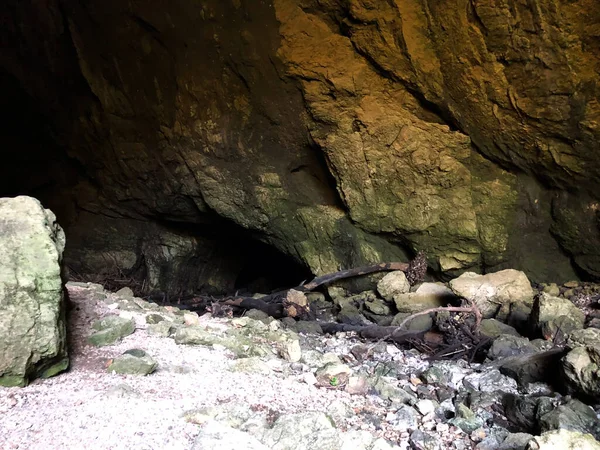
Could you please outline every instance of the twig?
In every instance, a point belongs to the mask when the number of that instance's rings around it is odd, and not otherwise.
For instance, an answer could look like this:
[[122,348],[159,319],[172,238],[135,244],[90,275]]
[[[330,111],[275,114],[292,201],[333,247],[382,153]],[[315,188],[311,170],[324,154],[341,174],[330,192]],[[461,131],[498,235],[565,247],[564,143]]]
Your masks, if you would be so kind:
[[367,352],[367,356],[379,344],[394,337],[398,332],[403,331],[403,327],[409,322],[415,318],[424,315],[443,311],[454,312],[462,312],[473,313],[475,317],[475,322],[474,331],[478,334],[482,318],[482,314],[476,304],[473,301],[465,300],[470,306],[456,307],[451,306],[431,308],[426,310],[415,313],[405,318],[392,332],[385,336],[375,343],[370,346]]

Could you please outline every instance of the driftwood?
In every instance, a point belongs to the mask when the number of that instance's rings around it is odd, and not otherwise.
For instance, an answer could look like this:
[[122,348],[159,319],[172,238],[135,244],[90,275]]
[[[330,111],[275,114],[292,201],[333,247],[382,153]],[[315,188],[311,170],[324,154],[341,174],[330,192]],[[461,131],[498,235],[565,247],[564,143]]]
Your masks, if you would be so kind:
[[[377,342],[371,347],[370,352],[379,342],[388,341],[403,345],[410,345],[437,358],[455,358],[466,356],[473,360],[478,350],[488,342],[479,336],[479,329],[482,317],[479,308],[473,303],[465,300],[463,305],[434,308],[415,313],[403,320],[398,326],[354,325],[338,323],[320,323],[323,333],[356,332],[361,338]],[[185,302],[176,306],[199,310],[209,310],[215,315],[231,316],[233,309],[242,310],[257,309],[277,319],[290,317],[301,320],[314,320],[305,294],[323,285],[344,279],[378,272],[400,270],[405,272],[411,285],[423,279],[427,269],[426,257],[420,252],[415,259],[409,263],[391,262],[345,270],[317,277],[307,283],[259,298],[236,296],[220,299],[201,297],[195,297],[192,302]],[[404,329],[409,322],[418,316],[440,312],[459,313],[470,315],[474,320],[466,321],[451,315],[437,324],[441,332],[409,331]]]
[[405,344],[412,339],[423,339],[425,332],[406,331],[398,332],[397,327],[393,326],[363,325],[353,325],[329,322],[327,323],[320,323],[321,328],[324,333],[332,334],[339,332],[355,332],[361,337],[368,340],[387,339],[399,344]]

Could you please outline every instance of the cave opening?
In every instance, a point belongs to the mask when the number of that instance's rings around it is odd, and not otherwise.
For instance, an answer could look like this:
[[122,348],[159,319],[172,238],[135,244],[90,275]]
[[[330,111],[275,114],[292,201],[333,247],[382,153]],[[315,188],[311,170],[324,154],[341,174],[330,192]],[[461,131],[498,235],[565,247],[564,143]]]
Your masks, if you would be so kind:
[[[151,260],[138,245],[135,262],[124,268],[115,262],[115,255],[129,249],[123,242],[136,240],[140,227],[115,225],[122,222],[140,223],[140,218],[122,217],[108,218],[97,212],[86,210],[87,199],[78,198],[77,184],[82,182],[92,184],[88,170],[69,155],[57,136],[52,118],[45,115],[37,102],[21,85],[15,77],[4,71],[0,71],[0,93],[6,106],[0,110],[0,135],[4,140],[5,157],[0,168],[0,197],[32,196],[53,211],[67,235],[67,247],[65,251],[66,272],[69,279],[98,282],[115,291],[130,282],[136,295],[148,294],[148,288],[144,284],[150,271],[161,272],[158,282],[165,285],[156,287],[174,296],[183,292],[190,294],[231,295],[237,291],[241,293],[270,292],[277,289],[295,286],[313,276],[306,266],[254,236],[247,230],[221,218],[205,217],[207,224],[177,223],[155,214],[142,219],[149,225],[185,239],[193,237],[199,241],[196,253],[190,253],[182,265],[189,264],[189,271],[182,267],[176,274],[167,260]],[[115,237],[90,243],[90,237],[99,235],[94,227],[122,229],[122,240],[115,242]],[[204,276],[208,279],[218,276],[219,282],[204,281],[197,279]],[[94,261],[90,262],[90,255],[94,255]],[[162,278],[174,278],[165,282]]]

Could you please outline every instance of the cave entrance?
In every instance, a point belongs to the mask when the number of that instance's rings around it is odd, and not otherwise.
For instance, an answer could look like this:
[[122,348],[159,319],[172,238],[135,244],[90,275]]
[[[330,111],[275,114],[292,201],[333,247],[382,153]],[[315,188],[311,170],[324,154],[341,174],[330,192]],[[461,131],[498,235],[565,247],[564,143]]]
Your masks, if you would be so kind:
[[244,249],[245,261],[235,281],[235,288],[245,293],[261,293],[268,294],[272,292],[299,285],[301,282],[312,279],[313,275],[308,268],[295,260],[291,257],[264,243],[254,239],[247,239],[240,243],[240,247]]

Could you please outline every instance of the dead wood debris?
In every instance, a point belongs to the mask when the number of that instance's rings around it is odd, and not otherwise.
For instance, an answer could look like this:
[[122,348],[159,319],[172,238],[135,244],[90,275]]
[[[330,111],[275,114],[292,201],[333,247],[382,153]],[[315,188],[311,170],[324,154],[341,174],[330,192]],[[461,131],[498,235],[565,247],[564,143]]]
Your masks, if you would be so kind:
[[[434,308],[419,312],[405,318],[398,326],[356,325],[318,322],[324,333],[353,332],[364,339],[377,342],[370,347],[369,353],[379,343],[386,341],[415,348],[435,358],[455,358],[465,357],[471,359],[488,343],[486,339],[481,339],[479,333],[481,314],[476,305],[465,300],[463,305]],[[385,271],[404,271],[411,286],[422,281],[427,271],[427,261],[424,253],[420,251],[410,263],[390,262],[345,270],[317,277],[305,284],[257,298],[234,295],[229,297],[217,298],[210,296],[178,296],[175,300],[164,293],[152,294],[144,298],[165,305],[171,305],[183,309],[211,312],[215,317],[232,317],[235,312],[253,309],[258,309],[275,318],[291,317],[297,320],[315,320],[305,293],[327,284],[344,279]],[[437,330],[416,332],[404,329],[417,316],[444,312],[446,316],[438,316],[436,320]],[[125,277],[122,272],[116,276],[107,276],[100,280],[93,280],[111,288],[119,288],[127,285],[140,288],[133,279]]]

